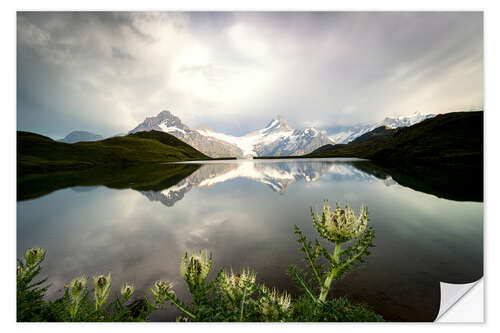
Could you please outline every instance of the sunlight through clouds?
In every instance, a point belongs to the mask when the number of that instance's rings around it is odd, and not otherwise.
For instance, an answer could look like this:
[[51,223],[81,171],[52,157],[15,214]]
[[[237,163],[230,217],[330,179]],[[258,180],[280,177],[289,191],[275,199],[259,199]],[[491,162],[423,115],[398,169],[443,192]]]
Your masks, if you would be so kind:
[[478,12],[378,12],[374,13],[352,12],[292,12],[286,13],[260,12],[115,12],[18,12],[17,17],[17,79],[18,130],[32,131],[58,138],[75,129],[87,130],[107,136],[128,131],[146,118],[155,115],[162,110],[170,110],[192,128],[206,124],[218,131],[239,135],[263,127],[274,115],[281,114],[297,129],[315,123],[326,128],[381,120],[386,117],[410,115],[419,110],[422,114],[439,113],[483,107],[483,48],[482,13]]

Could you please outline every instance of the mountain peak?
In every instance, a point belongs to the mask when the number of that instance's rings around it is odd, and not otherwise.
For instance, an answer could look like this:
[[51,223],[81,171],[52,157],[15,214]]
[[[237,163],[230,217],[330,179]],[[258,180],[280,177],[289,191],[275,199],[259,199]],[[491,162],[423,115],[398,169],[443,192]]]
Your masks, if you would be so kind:
[[267,133],[278,131],[290,131],[294,130],[290,127],[285,118],[280,115],[277,115],[274,119],[270,121],[266,127],[264,128],[264,132]]
[[171,113],[171,112],[167,110],[164,110],[157,114],[156,118],[162,120],[173,118],[177,118],[176,116]]
[[186,125],[184,125],[178,117],[174,115],[168,110],[164,110],[159,113],[155,116],[146,118],[144,121],[135,128],[129,132],[129,134],[141,131],[149,131],[153,130],[162,131],[168,132],[174,128],[182,130],[188,129]]

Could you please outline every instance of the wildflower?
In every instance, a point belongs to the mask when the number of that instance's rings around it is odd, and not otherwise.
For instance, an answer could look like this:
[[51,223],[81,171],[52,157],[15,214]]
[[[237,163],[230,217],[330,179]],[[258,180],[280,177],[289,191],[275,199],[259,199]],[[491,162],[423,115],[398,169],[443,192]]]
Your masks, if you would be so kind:
[[244,294],[248,296],[252,293],[255,285],[256,274],[248,269],[243,269],[241,274],[235,274],[231,269],[231,273],[228,275],[224,269],[218,277],[219,287],[227,297],[234,302],[240,299]]
[[74,304],[78,303],[79,298],[83,291],[85,287],[87,282],[87,278],[84,276],[79,277],[81,278],[74,278],[71,282],[69,286],[70,290],[70,294]]
[[96,309],[98,309],[103,305],[107,298],[109,294],[111,285],[111,275],[109,272],[107,276],[102,275],[96,276],[93,277],[95,286],[94,297],[95,299]]
[[212,264],[212,256],[210,256],[205,252],[200,251],[199,254],[193,253],[189,258],[186,252],[181,261],[180,271],[181,275],[186,281],[189,284],[195,286],[203,284],[207,277],[210,271]]
[[324,201],[322,214],[316,216],[311,210],[313,223],[320,235],[326,239],[335,242],[345,242],[360,236],[366,229],[368,222],[368,212],[365,206],[361,206],[360,214],[357,218],[352,208],[348,205],[342,210],[337,202],[336,207],[333,211],[327,201]]
[[150,288],[150,289],[154,296],[159,297],[169,298],[169,296],[173,296],[175,293],[173,290],[173,283],[170,282],[166,280],[158,280],[154,282],[153,287],[154,288]]
[[81,277],[73,279],[69,285],[69,293],[71,298],[71,302],[68,302],[68,306],[70,314],[71,319],[73,320],[76,318],[80,305],[82,298],[82,294],[86,287],[87,282],[87,278],[85,276],[81,276]]
[[125,283],[122,287],[120,291],[122,296],[127,300],[129,299],[134,292],[134,286],[133,284]]
[[42,248],[31,248],[27,249],[24,255],[24,257],[27,266],[32,266],[36,265],[40,263],[44,260],[45,256],[46,250]]
[[285,292],[281,295],[274,287],[271,292],[266,286],[262,285],[261,288],[263,295],[260,299],[260,307],[262,314],[269,318],[274,319],[278,318],[280,312],[287,312],[290,307],[291,303],[291,296]]
[[16,275],[16,276],[18,280],[22,280],[24,277],[26,273],[26,272],[25,268],[21,266],[17,266]]

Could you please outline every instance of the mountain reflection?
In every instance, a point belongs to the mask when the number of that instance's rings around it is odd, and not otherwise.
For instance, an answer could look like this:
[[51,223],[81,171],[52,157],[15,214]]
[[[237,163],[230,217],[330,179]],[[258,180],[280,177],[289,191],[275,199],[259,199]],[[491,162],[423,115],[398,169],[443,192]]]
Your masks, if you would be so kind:
[[168,207],[172,206],[177,202],[184,198],[185,194],[194,188],[209,189],[218,184],[237,179],[246,179],[267,185],[274,192],[284,194],[291,185],[298,181],[315,182],[328,173],[329,180],[372,180],[381,179],[388,186],[396,184],[389,175],[372,175],[355,167],[355,161],[351,159],[339,159],[335,161],[315,160],[290,160],[285,162],[245,160],[217,162],[207,162],[190,175],[175,185],[159,191],[139,191],[151,201],[158,201]]

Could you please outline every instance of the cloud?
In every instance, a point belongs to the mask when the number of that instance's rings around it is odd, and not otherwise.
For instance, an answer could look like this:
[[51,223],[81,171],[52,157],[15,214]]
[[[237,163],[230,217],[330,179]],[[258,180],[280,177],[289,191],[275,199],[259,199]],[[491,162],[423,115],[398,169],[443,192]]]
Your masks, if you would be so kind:
[[132,56],[128,53],[121,50],[117,47],[112,46],[112,56],[117,59],[126,61],[127,60],[132,60],[135,58]]
[[265,125],[271,117],[281,113],[293,126],[300,127],[315,124],[325,127],[380,120],[386,116],[403,115],[419,111],[424,113],[447,112],[470,107],[483,107],[483,13],[449,12],[330,13],[326,12],[260,13],[256,12],[206,13],[163,12],[159,13],[103,12],[19,12],[17,23],[17,75],[18,129],[34,131],[55,137],[62,137],[72,130],[79,129],[109,135],[130,130],[146,117],[168,108],[190,126],[209,125],[215,129],[235,134],[241,134]]

